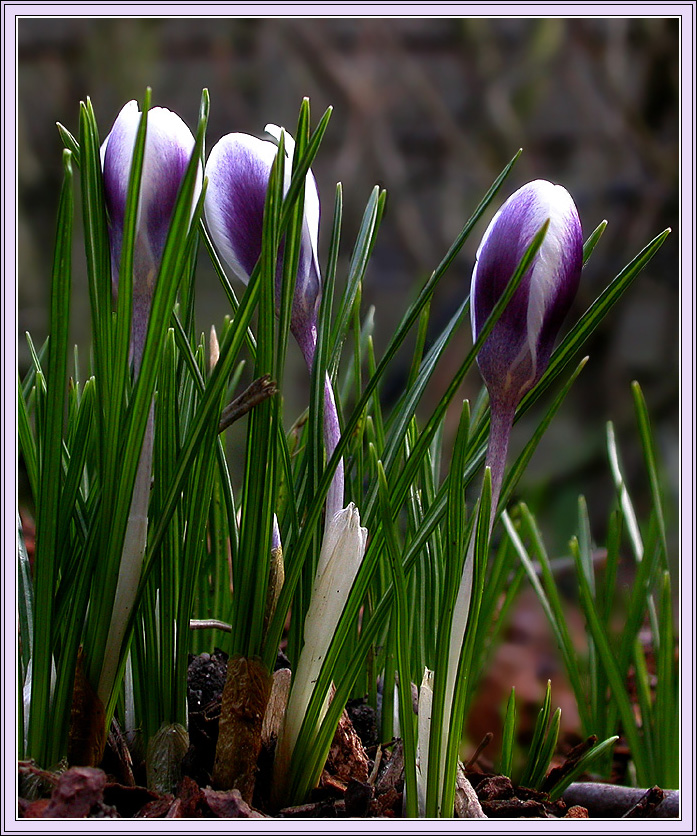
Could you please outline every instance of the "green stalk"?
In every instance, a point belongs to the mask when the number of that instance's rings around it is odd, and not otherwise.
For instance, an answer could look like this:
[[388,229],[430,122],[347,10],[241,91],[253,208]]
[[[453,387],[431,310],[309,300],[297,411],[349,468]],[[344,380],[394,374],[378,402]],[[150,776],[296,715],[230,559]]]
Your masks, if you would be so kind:
[[28,754],[46,767],[53,766],[50,721],[53,610],[56,576],[58,520],[61,484],[61,460],[65,387],[67,369],[68,327],[70,319],[71,258],[73,206],[71,154],[64,150],[63,157],[64,176],[59,205],[51,290],[50,338],[46,387],[46,420],[42,430],[36,527],[35,567],[34,572],[36,618],[34,622],[31,703],[28,733]]
[[[378,460],[378,472],[380,491],[380,499],[389,557],[396,593],[396,607],[394,613],[396,621],[395,640],[399,681],[399,710],[401,734],[404,750],[404,761],[406,792],[406,817],[413,818],[418,817],[418,798],[416,774],[416,745],[414,731],[414,717],[411,688],[411,673],[408,650],[410,645],[409,612],[405,578],[401,560],[397,534],[389,502],[389,494],[384,469]],[[386,689],[392,685],[385,680],[383,699],[386,695]]]

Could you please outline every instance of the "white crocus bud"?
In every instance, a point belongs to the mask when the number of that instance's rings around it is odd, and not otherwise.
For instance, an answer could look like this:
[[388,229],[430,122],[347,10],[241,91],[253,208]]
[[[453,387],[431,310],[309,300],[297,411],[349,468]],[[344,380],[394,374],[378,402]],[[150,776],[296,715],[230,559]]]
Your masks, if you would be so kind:
[[416,767],[419,816],[425,817],[428,773],[428,767],[431,721],[432,715],[433,687],[434,672],[426,667],[424,671],[422,682],[419,690],[418,709],[418,722],[417,758]]
[[[291,757],[311,698],[325,658],[352,586],[362,562],[366,547],[367,529],[361,527],[359,510],[351,503],[332,518],[325,532],[310,602],[304,625],[304,644],[293,679],[284,725],[278,744],[275,763],[275,776],[283,787]],[[322,713],[322,718],[326,710],[326,701]]]

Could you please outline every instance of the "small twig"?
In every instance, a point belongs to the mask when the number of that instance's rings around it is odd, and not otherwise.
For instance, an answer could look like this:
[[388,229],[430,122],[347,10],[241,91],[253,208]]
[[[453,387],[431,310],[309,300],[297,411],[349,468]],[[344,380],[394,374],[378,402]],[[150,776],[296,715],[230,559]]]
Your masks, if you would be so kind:
[[[563,799],[568,806],[580,805],[586,808],[592,818],[619,818],[625,816],[638,805],[647,794],[646,789],[590,782],[576,782],[571,784],[563,794]],[[665,790],[663,800],[650,813],[652,818],[676,818],[680,816],[679,790]]]
[[373,767],[367,783],[372,786],[375,782],[379,769],[382,757],[382,747],[378,746],[376,750],[375,759]]
[[221,433],[237,420],[245,415],[253,408],[277,392],[276,384],[267,374],[252,382],[248,388],[223,409],[218,430]]
[[492,732],[487,732],[482,740],[477,747],[474,753],[464,766],[465,771],[470,771],[477,762],[479,757],[483,751],[491,742],[494,736]]
[[666,793],[657,786],[655,786],[646,791],[646,792],[633,807],[624,814],[623,818],[641,818],[652,817],[665,798]]
[[211,629],[218,629],[224,632],[232,633],[232,629],[231,625],[216,619],[205,619],[201,620],[197,619],[190,619],[190,629],[194,630]]

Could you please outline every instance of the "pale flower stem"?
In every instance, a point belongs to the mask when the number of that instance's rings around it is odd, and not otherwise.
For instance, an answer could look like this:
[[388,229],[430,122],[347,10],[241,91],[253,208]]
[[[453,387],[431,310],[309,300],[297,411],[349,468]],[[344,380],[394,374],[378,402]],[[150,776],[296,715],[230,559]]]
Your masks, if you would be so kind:
[[98,687],[98,695],[104,705],[108,704],[117,673],[121,647],[127,624],[134,602],[140,578],[147,540],[148,512],[152,466],[154,431],[154,403],[150,409],[137,470],[120,564],[119,573],[112,611],[110,625]]
[[[327,460],[330,459],[339,442],[341,435],[333,389],[328,375],[325,375],[324,398],[324,436]],[[339,461],[327,494],[326,504],[325,519],[330,520],[343,508],[344,496],[344,465],[343,459]]]
[[[469,543],[454,609],[450,638],[446,679],[440,758],[440,776],[444,775],[448,741],[457,673],[468,621],[472,590],[475,535],[473,530]],[[485,466],[490,468],[492,484],[491,511],[489,522],[489,537],[492,531],[504,475],[509,440],[516,408],[492,402],[489,442],[487,452]]]
[[498,403],[492,399],[490,413],[490,432],[485,465],[491,469],[491,483],[492,491],[489,535],[492,530],[504,475],[510,436],[515,415],[515,405],[511,406],[505,403]]
[[[151,480],[154,437],[154,400],[150,407],[137,469],[119,568],[119,572],[112,610],[103,663],[98,685],[98,695],[103,705],[107,707],[117,675],[121,647],[139,583],[147,542],[148,512]],[[131,337],[131,358],[136,380],[141,368],[150,310],[151,297],[146,293],[134,298]]]
[[[325,373],[324,390],[324,402],[323,431],[327,462],[329,461],[341,438],[341,433],[334,391],[328,374]],[[344,506],[344,464],[342,459],[338,463],[327,494],[325,514],[325,521],[330,521]],[[313,326],[303,333],[296,333],[295,336],[304,358],[309,371],[312,372],[315,355],[317,338],[316,327]]]

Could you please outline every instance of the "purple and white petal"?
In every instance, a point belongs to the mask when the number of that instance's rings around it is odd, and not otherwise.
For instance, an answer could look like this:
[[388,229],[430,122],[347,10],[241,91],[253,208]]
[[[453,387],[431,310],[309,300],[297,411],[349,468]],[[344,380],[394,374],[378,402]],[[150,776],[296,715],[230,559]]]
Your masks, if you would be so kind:
[[[178,115],[164,108],[156,107],[148,112],[148,124],[143,165],[139,219],[139,226],[151,250],[154,263],[159,265],[179,190],[194,149],[195,141],[190,130]],[[191,209],[192,214],[201,186],[202,174],[200,169]]]
[[[149,110],[144,154],[137,222],[137,235],[134,270],[135,290],[139,291],[138,284],[150,284],[158,270],[177,195],[195,144],[193,134],[178,115],[160,107]],[[100,151],[104,178],[106,202],[109,221],[114,279],[117,280],[130,173],[141,113],[135,100],[124,105]],[[201,188],[202,172],[199,171],[191,212]]]
[[223,258],[241,281],[247,283],[261,252],[264,204],[271,170],[277,151],[277,145],[243,133],[233,133],[221,138],[211,150],[206,167],[208,186],[204,206],[206,218],[213,240]]
[[[261,252],[264,204],[271,170],[278,148],[277,144],[244,134],[229,134],[221,139],[211,151],[206,170],[209,183],[205,201],[205,212],[212,238],[220,254],[239,279],[247,283]],[[306,356],[314,354],[316,315],[321,289],[321,281],[316,249],[319,219],[319,198],[315,178],[308,172],[305,201],[305,208],[297,277],[291,315],[291,329]],[[289,188],[291,177],[291,163],[294,144],[292,137],[285,133],[286,164],[284,168],[284,195]],[[266,131],[279,140],[283,129],[269,124]],[[277,279],[277,296],[280,289],[280,267]]]
[[547,365],[558,330],[575,297],[581,273],[583,240],[580,221],[573,200],[564,188],[539,179],[524,186],[512,195],[495,215],[486,232],[478,249],[471,290],[471,316],[474,339],[504,291],[517,266],[535,235],[548,218],[550,223],[544,240],[533,262],[478,355],[480,369],[492,396],[516,403],[539,378]]

